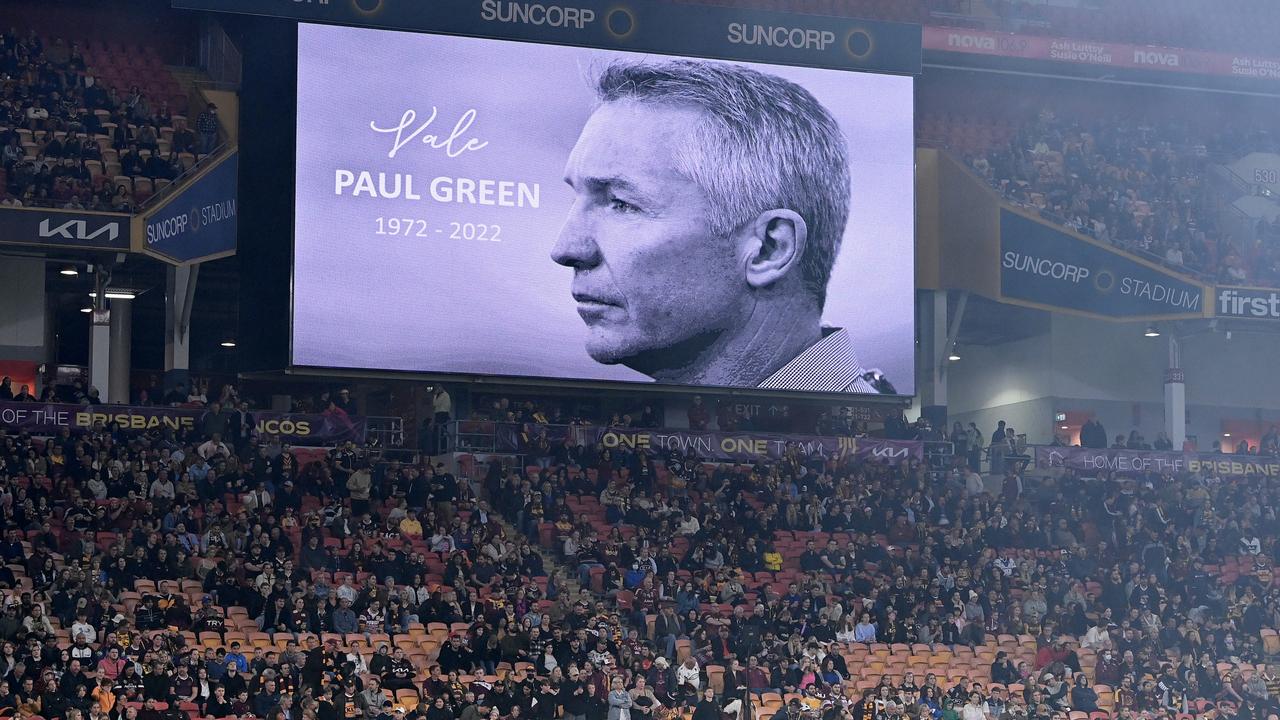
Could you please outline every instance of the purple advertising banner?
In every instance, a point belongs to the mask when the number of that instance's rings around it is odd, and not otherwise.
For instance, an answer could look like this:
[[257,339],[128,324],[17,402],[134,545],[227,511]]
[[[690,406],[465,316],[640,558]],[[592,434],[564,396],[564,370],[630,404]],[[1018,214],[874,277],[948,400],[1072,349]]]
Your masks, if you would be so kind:
[[[205,409],[169,407],[145,407],[114,405],[87,406],[68,404],[0,402],[0,428],[11,431],[43,435],[55,434],[64,428],[77,432],[88,430],[99,424],[105,426],[115,422],[123,430],[195,430],[207,413]],[[259,435],[277,435],[284,442],[303,445],[330,445],[349,440],[363,443],[366,433],[366,419],[348,417],[343,414],[303,414],[268,411],[250,412]]]
[[1238,455],[1180,452],[1145,451],[1141,450],[1040,446],[1035,448],[1035,463],[1038,468],[1064,467],[1090,474],[1101,472],[1115,472],[1119,474],[1200,472],[1227,477],[1261,476],[1280,477],[1280,458]]
[[704,461],[748,463],[784,457],[789,447],[795,447],[805,459],[841,457],[886,462],[923,459],[923,442],[863,438],[752,432],[698,432],[674,429],[646,429],[507,423],[497,423],[497,452],[528,454],[530,445],[545,432],[549,446],[554,448],[568,436],[576,444],[590,446],[598,443],[609,449],[647,450],[659,453],[692,451]]
[[912,395],[914,388],[914,197],[913,78],[903,76],[754,63],[734,63],[535,43],[304,24],[298,27],[296,191],[292,313],[292,363],[302,366],[747,388],[781,391]]

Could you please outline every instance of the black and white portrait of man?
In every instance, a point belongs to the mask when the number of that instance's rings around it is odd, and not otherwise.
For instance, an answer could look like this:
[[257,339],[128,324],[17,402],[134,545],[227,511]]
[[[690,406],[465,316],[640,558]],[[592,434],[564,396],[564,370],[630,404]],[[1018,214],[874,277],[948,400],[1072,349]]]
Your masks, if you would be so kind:
[[811,393],[913,394],[915,348],[915,198],[914,77],[906,75],[442,35],[306,24],[299,28],[298,97],[291,359],[296,366],[382,369],[441,374]]
[[600,102],[583,127],[564,170],[575,199],[550,255],[556,263],[574,269],[570,294],[587,329],[586,351],[598,363],[627,366],[661,383],[829,392],[894,393],[885,377],[861,367],[846,331],[821,324],[831,274],[850,212],[851,181],[845,136],[832,116],[807,90],[788,80],[738,65],[687,60],[614,62],[601,71],[595,89]]

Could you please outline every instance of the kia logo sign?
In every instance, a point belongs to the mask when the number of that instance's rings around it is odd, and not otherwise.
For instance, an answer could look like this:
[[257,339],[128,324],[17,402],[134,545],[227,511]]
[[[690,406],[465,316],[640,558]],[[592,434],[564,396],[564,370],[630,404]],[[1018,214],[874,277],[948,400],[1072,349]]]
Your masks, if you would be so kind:
[[39,226],[39,238],[59,238],[70,241],[79,241],[88,242],[101,239],[104,244],[113,243],[119,236],[119,221],[110,221],[90,233],[88,220],[69,220],[56,225],[52,224],[51,218],[43,218]]

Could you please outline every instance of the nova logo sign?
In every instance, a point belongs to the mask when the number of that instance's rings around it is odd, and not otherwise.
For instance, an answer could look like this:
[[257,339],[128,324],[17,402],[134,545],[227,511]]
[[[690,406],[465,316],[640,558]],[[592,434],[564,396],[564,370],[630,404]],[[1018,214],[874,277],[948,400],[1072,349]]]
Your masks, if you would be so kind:
[[1180,58],[1177,53],[1152,50],[1134,49],[1134,60],[1135,64],[1152,65],[1171,67],[1180,67]]
[[115,221],[110,221],[90,233],[88,221],[82,220],[69,220],[57,225],[53,225],[50,218],[43,218],[39,227],[39,237],[44,238],[60,238],[71,241],[92,241],[102,238],[107,243],[115,241],[119,235],[119,223]]
[[956,33],[948,34],[948,45],[951,47],[974,50],[993,51],[997,49],[996,42],[993,37]]

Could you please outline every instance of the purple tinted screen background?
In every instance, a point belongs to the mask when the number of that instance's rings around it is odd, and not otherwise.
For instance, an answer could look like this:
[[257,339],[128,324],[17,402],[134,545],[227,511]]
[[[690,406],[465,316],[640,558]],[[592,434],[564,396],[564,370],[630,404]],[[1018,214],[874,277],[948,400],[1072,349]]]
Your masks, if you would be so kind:
[[[565,161],[594,103],[590,80],[598,68],[617,58],[662,60],[661,56],[539,44],[300,24],[299,39],[292,349],[294,365],[598,380],[649,381],[629,368],[597,364],[584,351],[585,328],[569,295],[572,270],[554,264],[548,257],[573,198],[562,179]],[[849,223],[829,288],[823,324],[848,328],[862,366],[882,369],[902,395],[914,392],[914,181],[913,80],[909,77],[741,63],[789,79],[810,91],[835,117],[848,138],[853,186]],[[438,203],[429,197],[428,182],[437,175],[541,184],[539,209]],[[415,140],[389,158],[393,135],[372,132],[370,123],[393,128],[409,108],[423,121],[435,106],[439,113],[430,130],[446,135],[469,108],[477,117],[466,136],[488,141],[488,147],[452,158]],[[412,175],[419,201],[335,195],[335,169]],[[449,239],[455,222],[501,226],[500,243]],[[376,234],[378,217],[420,219],[411,238]]]

